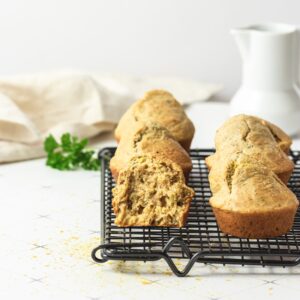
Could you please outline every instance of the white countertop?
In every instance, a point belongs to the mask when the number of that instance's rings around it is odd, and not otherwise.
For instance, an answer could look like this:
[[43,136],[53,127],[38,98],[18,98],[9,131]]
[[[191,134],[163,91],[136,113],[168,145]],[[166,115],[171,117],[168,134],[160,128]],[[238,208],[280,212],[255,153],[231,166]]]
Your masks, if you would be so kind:
[[[174,299],[284,299],[298,299],[300,294],[300,267],[286,268],[226,266],[195,264],[188,277],[179,278],[172,274],[164,261],[150,262],[108,262],[104,264],[95,264],[90,257],[90,252],[99,242],[99,217],[100,213],[99,190],[100,173],[87,171],[62,172],[46,167],[44,159],[10,164],[0,166],[0,189],[1,193],[0,228],[0,299],[135,299],[155,299],[159,298]],[[212,147],[215,128],[227,117],[227,104],[205,103],[195,105],[187,110],[196,125],[197,131],[193,147]],[[113,142],[107,134],[106,139],[101,145],[113,145]],[[177,264],[182,267],[185,262],[177,260]],[[299,139],[294,148],[300,148]]]

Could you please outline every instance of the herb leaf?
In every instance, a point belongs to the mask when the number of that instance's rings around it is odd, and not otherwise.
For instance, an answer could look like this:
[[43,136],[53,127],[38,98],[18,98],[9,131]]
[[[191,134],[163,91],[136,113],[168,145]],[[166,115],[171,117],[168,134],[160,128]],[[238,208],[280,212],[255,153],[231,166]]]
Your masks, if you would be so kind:
[[87,170],[100,170],[100,163],[98,159],[94,157],[95,151],[85,148],[88,144],[88,139],[79,140],[76,136],[72,136],[68,133],[66,133],[61,136],[60,144],[51,134],[46,138],[44,142],[44,149],[47,154],[47,158],[46,165],[56,169],[63,170],[75,170],[81,168]]
[[55,139],[52,135],[49,135],[47,139],[45,140],[44,144],[44,148],[47,153],[51,153],[59,146]]

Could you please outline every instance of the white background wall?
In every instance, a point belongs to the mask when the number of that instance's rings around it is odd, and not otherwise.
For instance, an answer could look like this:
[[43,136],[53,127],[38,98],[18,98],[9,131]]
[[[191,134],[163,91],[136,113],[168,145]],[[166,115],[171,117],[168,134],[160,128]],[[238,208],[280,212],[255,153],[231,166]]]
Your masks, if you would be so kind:
[[225,89],[221,95],[223,99],[229,98],[238,86],[240,79],[240,61],[237,49],[229,33],[229,28],[262,21],[276,21],[300,24],[300,1],[296,0],[132,0],[21,0],[2,0],[0,10],[0,75],[66,68],[70,68],[106,72],[128,73],[134,75],[167,75],[187,77],[224,84]]

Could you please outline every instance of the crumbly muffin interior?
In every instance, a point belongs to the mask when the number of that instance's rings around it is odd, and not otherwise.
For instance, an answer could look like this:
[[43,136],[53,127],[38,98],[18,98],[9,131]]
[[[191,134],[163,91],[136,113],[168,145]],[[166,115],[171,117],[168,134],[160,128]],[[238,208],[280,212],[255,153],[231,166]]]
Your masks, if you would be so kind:
[[185,185],[183,174],[179,166],[172,163],[154,159],[155,158],[143,156],[133,158],[130,163],[129,167],[124,170],[120,173],[117,186],[113,191],[113,204],[115,212],[117,216],[115,222],[119,226],[130,226],[134,225],[141,226],[183,226],[185,217],[188,211],[189,205],[193,195],[193,190]]

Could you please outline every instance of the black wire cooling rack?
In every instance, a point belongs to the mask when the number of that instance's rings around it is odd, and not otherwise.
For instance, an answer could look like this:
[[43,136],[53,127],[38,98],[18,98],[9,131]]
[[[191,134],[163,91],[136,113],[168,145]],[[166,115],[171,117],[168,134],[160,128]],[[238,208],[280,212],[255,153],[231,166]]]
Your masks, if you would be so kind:
[[[115,216],[112,207],[112,189],[115,184],[109,169],[109,160],[114,154],[116,148],[105,148],[98,153],[102,164],[101,177],[101,244],[92,251],[92,257],[96,262],[103,263],[109,260],[151,261],[165,259],[172,271],[178,276],[186,276],[195,262],[206,263],[248,265],[275,266],[294,266],[300,263],[300,208],[298,210],[292,230],[287,234],[276,238],[264,239],[242,239],[225,235],[220,231],[208,201],[211,195],[208,179],[208,171],[205,164],[205,158],[213,153],[214,149],[196,149],[189,151],[193,164],[193,169],[190,175],[189,184],[195,191],[195,196],[191,204],[186,226],[182,228],[140,227],[119,228],[114,223]],[[295,164],[295,168],[288,185],[300,200],[300,151],[294,151],[289,153]],[[175,258],[187,259],[187,264],[183,270],[179,270],[172,260]]]

